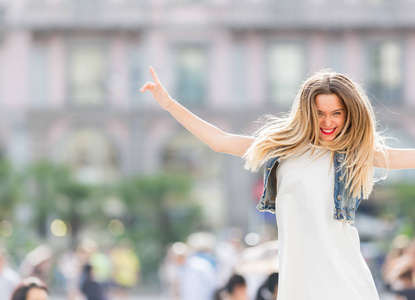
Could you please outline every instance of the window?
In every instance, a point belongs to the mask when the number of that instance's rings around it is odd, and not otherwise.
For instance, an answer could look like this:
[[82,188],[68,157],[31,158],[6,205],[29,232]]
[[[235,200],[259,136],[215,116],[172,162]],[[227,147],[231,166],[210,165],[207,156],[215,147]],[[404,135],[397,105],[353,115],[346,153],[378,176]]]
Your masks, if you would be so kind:
[[92,184],[107,183],[117,179],[120,173],[116,151],[116,150],[111,141],[102,133],[94,128],[85,127],[75,131],[67,138],[65,142],[60,145],[62,147],[57,151],[60,161],[70,166],[73,170],[77,179],[82,182]]
[[206,99],[208,75],[207,74],[207,54],[205,48],[189,46],[187,47],[179,47],[177,51],[176,66],[176,93],[181,102],[190,105],[202,105]]
[[142,96],[139,92],[141,81],[142,83],[141,76],[142,64],[141,66],[142,56],[140,50],[135,46],[131,51],[129,57],[129,71],[130,87],[130,91],[131,107],[139,107],[142,102]]
[[385,104],[398,104],[402,102],[403,75],[402,64],[402,48],[398,43],[392,42],[383,42],[381,43],[374,43],[369,46],[369,60],[368,75],[369,85],[368,83],[369,92],[380,101]]
[[70,104],[77,107],[94,107],[101,106],[106,103],[106,53],[104,45],[100,43],[88,42],[78,42],[71,45],[69,49],[68,70],[68,91]]
[[47,48],[44,46],[34,45],[31,54],[31,79],[30,84],[31,84],[32,106],[38,108],[47,106],[47,99],[48,73],[47,60],[48,62]]
[[327,56],[327,67],[333,70],[334,71],[342,73],[344,70],[344,54],[345,54],[343,42],[339,41],[331,41],[328,46]]
[[202,142],[186,131],[181,131],[173,135],[171,139],[167,141],[163,157],[163,166],[165,171],[175,174],[185,174],[192,177],[192,193],[195,203],[199,204],[203,210],[204,218],[201,222],[205,222],[219,228],[224,227],[225,217],[224,203],[226,203],[226,198],[224,192],[223,183],[221,179],[221,158],[212,151],[209,150]]
[[187,131],[182,131],[174,135],[171,140],[169,140],[164,151],[163,159],[163,163],[165,171],[190,173],[195,177],[199,176],[206,177],[210,176],[216,178],[220,166],[219,161],[215,154],[204,146],[204,144]]
[[299,88],[299,86],[304,75],[304,68],[305,62],[304,51],[300,45],[292,43],[278,43],[280,44],[271,45],[269,49],[269,91],[271,102],[279,106],[287,106],[291,105]]
[[232,96],[234,105],[240,105],[246,102],[247,98],[246,87],[245,73],[246,63],[245,64],[246,59],[246,55],[243,44],[237,42],[234,44],[232,56],[233,57],[232,66]]
[[[9,138],[7,142],[8,148],[8,153],[7,158],[11,160],[14,164],[18,166],[22,166],[28,163],[28,161],[30,154],[29,136],[28,131],[26,124],[20,122],[16,122],[11,126],[12,133]],[[3,156],[3,149],[4,148],[0,147],[0,160]]]

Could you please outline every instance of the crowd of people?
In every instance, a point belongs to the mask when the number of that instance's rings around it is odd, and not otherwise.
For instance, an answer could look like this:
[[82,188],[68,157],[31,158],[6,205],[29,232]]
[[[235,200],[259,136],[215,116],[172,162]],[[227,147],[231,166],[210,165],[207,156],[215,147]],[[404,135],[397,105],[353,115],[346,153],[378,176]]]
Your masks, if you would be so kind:
[[[165,256],[160,258],[161,265],[159,274],[163,299],[174,300],[203,299],[242,300],[255,299],[259,300],[276,299],[278,280],[277,250],[275,244],[270,247],[247,247],[240,230],[231,228],[219,242],[215,234],[208,232],[191,233],[185,242],[176,242],[167,248]],[[30,251],[18,263],[10,257],[4,247],[0,250],[0,283],[1,299],[10,300],[45,300],[50,298],[49,293],[71,300],[110,300],[130,299],[133,294],[131,289],[140,283],[140,263],[130,244],[122,244],[104,251],[98,243],[90,239],[83,239],[74,251],[57,251],[46,245],[41,245]],[[268,260],[264,263],[272,268],[258,268],[260,259]],[[262,251],[246,251],[256,249]]]
[[97,243],[90,239],[85,239],[78,246],[75,251],[57,254],[46,245],[40,245],[28,253],[20,263],[18,268],[12,268],[11,260],[5,248],[0,245],[0,299],[11,300],[49,300],[50,285],[54,288],[58,294],[69,300],[99,300],[122,299],[129,297],[129,290],[137,285],[140,279],[140,263],[130,244],[126,242],[116,246],[107,251],[100,251]]
[[[164,293],[163,299],[170,300],[188,300],[192,299],[209,300],[244,300],[253,299],[257,300],[276,299],[276,295],[278,283],[278,262],[276,258],[277,250],[275,246],[269,251],[262,251],[263,247],[259,246],[253,247],[248,247],[243,244],[239,230],[231,229],[223,240],[217,242],[215,235],[208,232],[199,232],[191,234],[185,243],[177,242],[171,245],[168,249],[160,270],[160,276]],[[259,267],[262,260],[268,260],[265,268]],[[259,251],[248,251],[255,249]]]
[[[192,233],[185,242],[176,242],[169,246],[160,268],[159,275],[163,294],[162,299],[169,300],[275,300],[278,292],[278,250],[276,241],[265,241],[256,246],[247,246],[243,241],[240,231],[231,229],[220,242],[214,234],[207,232]],[[128,288],[136,285],[139,281],[139,260],[127,245],[119,246],[106,253],[100,251],[96,242],[87,239],[81,242],[74,252],[65,254],[54,260],[55,269],[66,279],[59,294],[65,295],[67,300],[105,300],[129,298]],[[48,300],[50,291],[46,283],[50,282],[52,252],[47,246],[42,245],[29,252],[22,261],[18,270],[14,270],[8,262],[8,252],[0,246],[0,283],[1,299],[14,300]],[[398,235],[393,241],[383,263],[382,272],[383,280],[388,290],[396,296],[396,300],[415,300],[415,241],[403,235]],[[111,254],[128,266],[130,270],[114,268],[111,261]],[[115,285],[113,275],[123,273]]]
[[[45,245],[40,245],[29,252],[18,263],[11,258],[4,247],[0,247],[0,283],[1,299],[10,300],[46,300],[50,298],[49,293],[60,295],[69,300],[116,300],[132,297],[131,288],[136,287],[140,280],[140,262],[128,243],[119,245],[107,250],[102,250],[94,240],[84,239],[74,251],[58,252]],[[203,299],[241,300],[254,299],[260,300],[275,299],[278,285],[278,273],[272,271],[277,271],[276,246],[271,249],[273,257],[263,256],[264,252],[257,253],[245,251],[256,247],[247,247],[242,241],[242,233],[237,229],[231,229],[223,240],[219,242],[214,234],[207,232],[198,232],[190,235],[185,243],[177,242],[168,247],[165,257],[161,259],[160,276],[161,288],[164,292],[163,298],[172,300]],[[272,269],[252,269],[249,264],[263,258],[270,259],[269,265],[273,265]]]
[[[253,262],[254,268],[247,266],[245,257],[248,250],[262,246],[249,247],[243,244],[242,240],[234,236],[224,241],[216,242],[215,237],[208,233],[204,232],[190,235],[186,243],[178,242],[173,244],[168,250],[160,272],[165,293],[163,300],[188,300],[192,299],[211,300],[259,300],[276,299],[278,288],[278,281],[279,275],[277,261],[277,246],[270,249],[275,254],[266,258],[256,256]],[[382,268],[383,286],[378,286],[383,290],[387,290],[390,297],[397,300],[415,300],[415,241],[404,235],[399,235],[392,241],[388,254],[381,258]],[[261,259],[265,259],[266,264],[271,265],[269,269],[257,267],[262,264]]]
[[65,292],[70,300],[74,299],[78,299],[83,295],[88,300],[109,300],[111,295],[117,299],[123,299],[128,296],[128,292],[131,288],[135,287],[140,280],[140,262],[137,255],[134,251],[131,243],[126,241],[122,244],[105,251],[100,250],[98,243],[90,239],[84,239],[78,246],[75,251],[69,251],[63,254],[57,263],[57,268],[64,280]]

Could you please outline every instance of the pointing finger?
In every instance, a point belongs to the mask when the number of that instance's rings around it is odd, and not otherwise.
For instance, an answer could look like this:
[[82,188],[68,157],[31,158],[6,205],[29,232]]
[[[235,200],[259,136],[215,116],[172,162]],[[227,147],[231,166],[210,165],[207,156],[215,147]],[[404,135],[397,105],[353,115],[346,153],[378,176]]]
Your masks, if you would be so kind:
[[160,81],[154,69],[152,68],[154,67],[150,67],[150,71],[154,80],[154,81],[156,84],[160,84]]

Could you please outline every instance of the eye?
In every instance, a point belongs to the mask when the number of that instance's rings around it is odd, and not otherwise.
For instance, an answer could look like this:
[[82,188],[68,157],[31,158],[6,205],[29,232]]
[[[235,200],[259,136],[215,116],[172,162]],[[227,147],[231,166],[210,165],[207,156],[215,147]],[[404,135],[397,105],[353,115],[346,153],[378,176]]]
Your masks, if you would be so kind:
[[317,113],[317,114],[319,117],[324,115],[320,112]]

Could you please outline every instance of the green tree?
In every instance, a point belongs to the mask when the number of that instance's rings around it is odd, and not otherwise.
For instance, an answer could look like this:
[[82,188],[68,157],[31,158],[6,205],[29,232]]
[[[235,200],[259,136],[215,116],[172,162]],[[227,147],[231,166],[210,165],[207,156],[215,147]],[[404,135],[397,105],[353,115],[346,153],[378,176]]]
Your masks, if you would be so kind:
[[33,215],[32,220],[36,229],[42,239],[47,238],[48,228],[48,217],[56,211],[56,201],[59,197],[60,191],[69,180],[69,169],[62,166],[58,166],[46,161],[39,161],[32,165],[24,172],[23,176],[25,184],[25,201],[30,206]]
[[0,201],[1,205],[0,214],[0,222],[3,220],[7,220],[12,221],[14,218],[14,211],[17,204],[21,199],[21,182],[20,178],[18,174],[14,169],[10,162],[1,157],[0,162]]
[[190,200],[191,181],[189,177],[169,174],[159,174],[148,177],[135,177],[127,180],[121,183],[118,190],[119,196],[124,202],[128,209],[125,215],[124,220],[127,226],[127,235],[136,242],[138,253],[142,262],[143,274],[150,274],[155,271],[164,253],[165,247],[172,242],[182,240],[190,233],[198,229],[200,222],[200,208]]
[[[66,221],[70,224],[71,242],[71,247],[75,248],[79,241],[78,238],[81,228],[86,225],[90,225],[91,221],[97,219],[96,217],[104,216],[98,204],[97,199],[93,197],[96,187],[91,186],[72,180],[68,180],[68,182],[60,188],[60,192],[58,204],[56,208],[59,217]],[[66,205],[61,205],[65,202]]]
[[12,263],[17,262],[21,254],[19,250],[25,247],[26,240],[22,239],[20,235],[21,232],[19,224],[17,223],[16,212],[18,206],[22,199],[22,192],[21,184],[22,184],[20,176],[13,167],[11,163],[2,157],[0,159],[0,228],[0,244],[4,247],[17,250],[10,253]]
[[381,188],[378,188],[375,193],[375,197],[377,201],[382,202],[379,206],[379,213],[394,218],[399,218],[404,221],[401,231],[409,236],[413,236],[415,234],[414,230],[415,226],[415,187],[412,183],[399,182],[397,183],[389,184]]
[[47,161],[40,161],[30,166],[24,175],[27,193],[26,200],[33,213],[33,222],[41,238],[45,239],[48,233],[50,217],[53,217],[61,219],[68,223],[71,236],[71,244],[74,248],[77,243],[79,231],[82,225],[93,216],[100,212],[92,196],[95,188],[78,182],[72,175],[69,168],[61,165],[57,165]]

